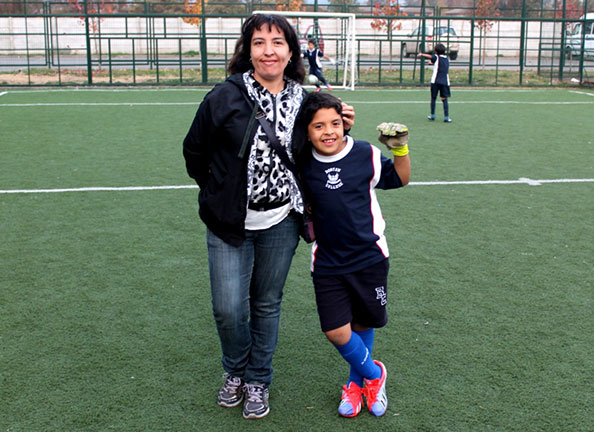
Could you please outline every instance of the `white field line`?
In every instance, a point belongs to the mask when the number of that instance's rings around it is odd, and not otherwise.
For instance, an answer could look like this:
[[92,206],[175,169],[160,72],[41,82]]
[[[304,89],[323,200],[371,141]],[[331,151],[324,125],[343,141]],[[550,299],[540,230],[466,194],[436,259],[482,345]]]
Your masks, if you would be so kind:
[[198,105],[198,102],[194,101],[195,102],[133,102],[111,103],[41,103],[19,104],[0,104],[0,107],[38,107],[42,106],[46,107],[50,107],[54,106],[58,107],[69,106],[156,106],[179,105]]
[[[197,87],[169,88],[165,87],[161,88],[134,86],[110,88],[100,88],[74,87],[58,89],[55,88],[51,89],[47,88],[10,90],[10,94],[17,93],[43,93],[66,92],[139,92],[207,92],[211,90],[213,86]],[[487,89],[483,88],[477,88],[455,87],[457,93],[464,92],[515,93],[530,93],[558,91],[560,89],[517,89],[505,88],[501,89],[491,88]],[[426,92],[429,87],[413,88],[392,88],[380,89],[373,87],[358,87],[355,91],[359,90],[367,92],[397,93],[408,92]]]
[[106,92],[110,93],[125,92],[206,92],[210,91],[212,87],[196,88],[152,88],[136,87],[114,88],[77,88],[51,89],[10,90],[10,94],[22,93],[20,94],[37,93],[47,93],[70,92]]
[[594,93],[587,92],[581,91],[569,91],[569,93],[572,93],[582,95],[588,95],[586,96],[594,97]]
[[515,184],[526,184],[532,186],[539,186],[543,184],[558,183],[585,183],[594,182],[594,178],[574,179],[551,179],[535,180],[523,177],[516,180],[495,180],[473,181],[445,181],[423,182],[410,182],[409,185],[416,186],[428,186],[451,185],[481,185],[498,184],[502,185]]
[[[198,105],[200,102],[194,101],[192,102],[132,102],[110,103],[105,102],[91,103],[37,103],[15,104],[0,104],[0,108],[5,107],[59,107],[76,106],[80,107],[89,106],[157,106]],[[549,101],[532,102],[528,101],[452,101],[451,104],[461,105],[462,104],[508,104],[531,105],[593,105],[594,101],[553,102]],[[375,104],[379,105],[392,104],[396,105],[401,104],[426,104],[426,101],[349,101],[350,104]]]
[[1,94],[0,92],[0,97],[5,95],[9,92],[2,92]]
[[[556,101],[552,102],[548,101],[505,101],[501,100],[499,101],[495,100],[491,101],[451,101],[450,99],[449,103],[458,105],[465,104],[508,104],[531,105],[588,105],[594,104],[594,101],[572,101],[560,102]],[[424,101],[352,101],[348,100],[349,104],[420,104],[418,103],[424,104],[428,102]]]
[[159,190],[184,189],[195,189],[199,187],[195,185],[170,185],[168,186],[138,186],[116,187],[93,187],[71,188],[41,189],[2,190],[0,190],[0,194],[17,194],[40,193],[53,193],[76,192],[92,192],[115,191],[136,191]]
[[[138,186],[116,187],[93,187],[71,188],[41,189],[26,189],[0,190],[0,194],[30,194],[53,193],[78,192],[133,191],[167,190],[184,189],[198,189],[197,185],[170,185],[168,186]],[[561,183],[594,183],[594,178],[570,179],[547,179],[535,180],[527,178],[520,178],[517,180],[488,180],[466,181],[445,181],[411,182],[408,186],[440,186],[463,185],[488,185],[497,184],[501,185],[522,184],[533,186],[539,186],[544,184]]]

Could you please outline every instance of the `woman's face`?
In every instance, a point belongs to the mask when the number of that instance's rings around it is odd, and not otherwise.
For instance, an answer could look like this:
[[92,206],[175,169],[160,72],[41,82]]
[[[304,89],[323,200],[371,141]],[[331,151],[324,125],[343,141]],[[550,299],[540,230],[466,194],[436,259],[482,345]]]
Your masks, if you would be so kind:
[[282,82],[285,67],[287,66],[292,54],[283,32],[273,25],[269,30],[267,25],[263,25],[260,30],[255,30],[252,37],[250,53],[252,62],[254,69],[254,76],[261,84]]

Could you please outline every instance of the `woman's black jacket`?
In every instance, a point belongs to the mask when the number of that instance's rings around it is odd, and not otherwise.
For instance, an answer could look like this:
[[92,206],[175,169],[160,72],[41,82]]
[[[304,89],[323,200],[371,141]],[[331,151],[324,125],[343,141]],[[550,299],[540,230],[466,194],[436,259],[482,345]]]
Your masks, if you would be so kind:
[[[242,92],[248,95],[241,74],[235,74],[213,88],[205,97],[199,107],[193,122],[183,142],[183,153],[188,174],[195,180],[200,189],[198,197],[200,217],[207,227],[216,235],[228,244],[239,246],[245,239],[245,220],[247,208],[247,163],[257,126],[257,120],[247,137],[248,124],[252,115],[253,106],[249,105]],[[304,147],[305,139],[293,139],[292,153],[299,159]]]

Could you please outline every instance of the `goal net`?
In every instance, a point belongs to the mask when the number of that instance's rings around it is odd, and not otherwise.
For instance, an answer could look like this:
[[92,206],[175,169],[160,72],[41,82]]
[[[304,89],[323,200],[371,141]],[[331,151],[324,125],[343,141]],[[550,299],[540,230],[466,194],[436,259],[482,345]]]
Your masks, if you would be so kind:
[[[289,21],[293,26],[299,38],[302,52],[306,50],[309,39],[314,39],[322,52],[332,60],[322,60],[325,79],[332,83],[333,87],[354,90],[356,79],[356,55],[355,14],[341,13],[268,11],[267,11],[254,11],[253,14],[274,14],[286,16]],[[308,83],[306,78],[306,88]]]

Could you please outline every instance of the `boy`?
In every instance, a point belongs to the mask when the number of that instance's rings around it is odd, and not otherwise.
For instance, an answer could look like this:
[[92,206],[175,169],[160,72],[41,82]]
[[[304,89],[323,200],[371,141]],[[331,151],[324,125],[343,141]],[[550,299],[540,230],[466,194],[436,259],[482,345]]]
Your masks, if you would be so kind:
[[309,65],[309,74],[314,75],[317,79],[315,84],[316,88],[315,92],[319,92],[321,88],[319,84],[320,82],[324,84],[329,91],[333,90],[331,87],[323,76],[321,63],[320,58],[326,59],[332,61],[331,59],[320,50],[316,48],[316,44],[315,40],[311,39],[308,42],[308,49],[304,52],[303,56],[308,59]]
[[350,376],[343,390],[338,412],[342,417],[354,417],[359,414],[365,395],[369,411],[375,416],[385,415],[388,403],[385,388],[387,372],[383,363],[371,358],[375,329],[385,325],[387,321],[386,305],[387,301],[388,247],[383,233],[385,225],[376,197],[375,188],[386,189],[402,187],[409,182],[411,170],[407,144],[408,132],[405,126],[386,122],[378,127],[381,132],[380,141],[393,148],[394,162],[385,157],[377,147],[344,135],[341,100],[327,93],[312,93],[307,96],[302,107],[297,126],[301,132],[307,130],[307,139],[313,146],[311,154],[302,164],[303,184],[312,215],[317,240],[313,243],[311,269],[321,327],[326,336],[350,365]]
[[433,67],[433,72],[431,80],[431,113],[427,118],[432,121],[435,120],[435,113],[436,99],[439,92],[440,94],[443,104],[444,114],[444,122],[453,122],[449,116],[449,110],[448,97],[450,97],[449,60],[445,54],[446,52],[446,47],[439,42],[435,47],[433,55],[423,53],[419,53],[418,56],[426,58],[430,60]]

